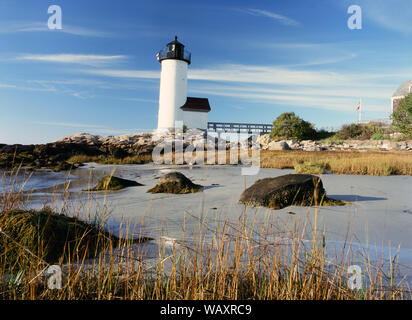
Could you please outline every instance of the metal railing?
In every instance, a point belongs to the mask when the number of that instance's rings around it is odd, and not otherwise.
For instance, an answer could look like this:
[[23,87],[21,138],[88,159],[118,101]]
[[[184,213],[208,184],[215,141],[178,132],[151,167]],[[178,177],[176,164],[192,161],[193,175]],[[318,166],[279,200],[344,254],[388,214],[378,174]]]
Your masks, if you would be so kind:
[[191,61],[191,53],[188,51],[184,49],[182,50],[171,50],[168,48],[166,48],[162,50],[156,55],[159,62],[160,61],[166,59],[179,59],[184,60],[190,63]]
[[273,125],[269,124],[261,124],[239,123],[233,123],[213,122],[208,122],[208,129],[217,132],[229,132],[240,133],[244,132],[251,133],[256,132],[265,133],[269,133],[272,131]]

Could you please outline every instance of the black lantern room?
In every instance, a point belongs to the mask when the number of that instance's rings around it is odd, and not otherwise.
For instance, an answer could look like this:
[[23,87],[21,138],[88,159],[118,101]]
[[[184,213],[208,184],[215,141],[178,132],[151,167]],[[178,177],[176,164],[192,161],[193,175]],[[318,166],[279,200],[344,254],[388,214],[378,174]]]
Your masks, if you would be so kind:
[[191,53],[184,49],[184,45],[177,40],[177,36],[176,35],[174,41],[171,42],[167,44],[166,48],[162,50],[156,55],[159,62],[160,62],[164,61],[162,60],[171,59],[186,61],[189,65],[191,62]]

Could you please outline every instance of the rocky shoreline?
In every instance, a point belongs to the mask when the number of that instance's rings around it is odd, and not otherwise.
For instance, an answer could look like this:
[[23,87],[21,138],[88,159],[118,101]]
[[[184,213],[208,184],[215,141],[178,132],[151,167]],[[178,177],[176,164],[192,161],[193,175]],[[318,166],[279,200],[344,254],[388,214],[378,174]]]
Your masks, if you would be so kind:
[[[69,135],[52,143],[33,145],[10,145],[0,144],[0,168],[5,168],[13,165],[20,165],[35,169],[44,167],[59,171],[78,167],[82,163],[68,163],[67,160],[74,156],[107,157],[122,159],[126,157],[151,156],[153,150],[160,141],[166,141],[174,137],[168,136],[155,136],[150,133],[143,133],[104,137],[85,133]],[[269,135],[265,134],[258,138],[261,150],[285,150],[314,151],[365,151],[369,150],[384,151],[412,151],[412,140],[406,141],[382,140],[358,140],[332,141],[322,140],[318,141],[308,140],[299,141],[293,140],[271,140]],[[202,141],[206,136],[202,131],[186,132],[183,149],[192,143]],[[205,144],[214,143],[218,147],[217,139],[209,137]],[[226,150],[234,143],[223,140],[218,142],[226,144]],[[186,139],[188,135],[192,139]],[[249,145],[252,143],[249,138]]]
[[[122,158],[130,156],[147,155],[151,155],[154,145],[151,134],[138,134],[119,136],[110,136],[104,138],[100,136],[83,133],[81,134],[74,134],[51,143],[35,145],[0,145],[0,167],[6,167],[13,163],[18,165],[21,164],[33,168],[39,168],[44,167],[58,170],[61,166],[64,171],[66,166],[61,165],[74,156],[82,155],[85,156],[106,156],[116,158]],[[80,163],[75,165],[81,165]]]
[[271,140],[268,134],[260,136],[258,141],[262,150],[288,150],[311,151],[354,151],[369,150],[392,151],[400,150],[407,151],[412,151],[412,140],[405,141],[383,140],[355,140],[333,141],[328,142],[320,140],[321,141],[305,140],[300,141],[292,140]]

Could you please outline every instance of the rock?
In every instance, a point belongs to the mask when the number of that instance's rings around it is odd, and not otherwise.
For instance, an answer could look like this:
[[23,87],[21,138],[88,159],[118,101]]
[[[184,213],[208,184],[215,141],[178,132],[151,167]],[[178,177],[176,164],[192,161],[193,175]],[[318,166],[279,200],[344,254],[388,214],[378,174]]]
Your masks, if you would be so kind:
[[99,182],[97,186],[93,188],[88,190],[89,191],[103,191],[110,190],[112,191],[119,190],[123,189],[127,187],[141,186],[143,185],[135,181],[129,180],[124,179],[112,176],[104,176]]
[[322,181],[319,177],[307,174],[290,174],[274,178],[267,178],[256,181],[253,185],[244,191],[241,196],[239,201],[247,205],[268,207],[274,209],[281,209],[288,206],[295,205],[308,206],[321,204],[321,200],[323,205],[342,204],[344,202],[326,198],[326,193],[323,187]]
[[184,134],[185,138],[187,136],[195,136],[203,138],[205,138],[207,134],[204,130],[198,129],[187,129],[185,133]]
[[147,191],[153,193],[169,193],[178,194],[195,193],[200,191],[203,186],[195,184],[189,179],[180,172],[172,172],[165,175],[160,178],[157,185],[153,188]]
[[401,133],[392,133],[388,135],[391,137],[389,138],[394,139],[400,138],[404,135]]
[[68,171],[77,169],[82,164],[74,163],[69,163],[65,161],[61,161],[55,166],[53,166],[53,162],[51,162],[49,168],[56,172],[63,171]]
[[321,151],[322,149],[321,147],[317,145],[312,145],[314,146],[307,146],[302,149],[305,151],[313,151],[311,152],[317,151]]
[[0,167],[10,167],[13,165],[21,165],[36,168],[46,167],[59,170],[64,168],[70,169],[68,165],[64,163],[74,156],[84,156],[93,157],[97,156],[120,159],[127,157],[144,156],[150,156],[155,146],[150,133],[141,133],[116,137],[112,136],[104,138],[100,136],[83,133],[68,136],[52,143],[37,145],[4,145],[0,146]]
[[290,150],[299,148],[300,146],[299,142],[296,141],[292,139],[292,140],[273,141],[272,142],[269,134],[265,134],[258,137],[257,142],[259,143],[262,150]]
[[330,149],[329,148],[332,146],[328,144],[321,144],[320,147],[321,151],[325,151]]
[[268,150],[291,150],[291,149],[287,143],[285,142],[287,141],[271,141],[268,146]]
[[407,150],[408,148],[408,146],[406,142],[399,142],[401,143],[397,143],[395,147],[395,149],[400,150]]
[[98,135],[93,135],[86,133],[80,133],[71,135],[68,136],[60,139],[55,142],[60,143],[79,143],[94,144],[98,143],[102,141],[102,137]]
[[269,134],[263,134],[265,135],[260,135],[257,140],[261,147],[261,149],[266,150],[268,148],[268,144],[269,144],[271,139]]
[[391,150],[391,147],[389,143],[384,143],[378,147],[381,149],[386,150]]

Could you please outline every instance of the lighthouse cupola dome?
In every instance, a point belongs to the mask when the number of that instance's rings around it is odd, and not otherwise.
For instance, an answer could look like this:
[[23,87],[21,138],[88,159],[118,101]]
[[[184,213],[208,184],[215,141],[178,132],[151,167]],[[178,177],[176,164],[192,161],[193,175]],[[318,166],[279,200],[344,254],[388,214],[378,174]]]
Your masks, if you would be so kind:
[[191,62],[191,53],[186,50],[184,45],[177,40],[177,36],[175,36],[175,39],[167,44],[165,49],[161,50],[157,55],[158,62],[162,62],[163,60],[170,59],[186,61],[189,65]]

